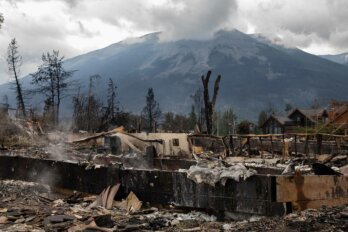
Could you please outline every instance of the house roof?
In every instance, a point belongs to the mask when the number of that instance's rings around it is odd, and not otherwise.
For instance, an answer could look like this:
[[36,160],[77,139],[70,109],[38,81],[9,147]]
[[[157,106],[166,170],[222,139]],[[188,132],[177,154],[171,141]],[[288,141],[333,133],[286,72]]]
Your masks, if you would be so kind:
[[263,123],[262,127],[264,127],[264,126],[269,120],[273,118],[274,120],[278,121],[281,125],[285,125],[286,122],[291,122],[291,119],[287,117],[282,116],[270,115],[267,120]]
[[297,111],[304,115],[306,117],[310,120],[314,122],[314,121],[316,118],[317,117],[321,117],[325,115],[328,115],[327,111],[324,109],[300,109],[296,108],[289,114],[289,118],[290,117]]
[[343,105],[337,109],[334,113],[334,118],[331,118],[333,119],[329,121],[328,124],[331,123],[335,123],[335,121],[339,119],[342,116],[347,113],[348,109],[348,105]]
[[273,116],[279,123],[284,124],[287,122],[291,121],[292,120],[287,117],[281,116]]

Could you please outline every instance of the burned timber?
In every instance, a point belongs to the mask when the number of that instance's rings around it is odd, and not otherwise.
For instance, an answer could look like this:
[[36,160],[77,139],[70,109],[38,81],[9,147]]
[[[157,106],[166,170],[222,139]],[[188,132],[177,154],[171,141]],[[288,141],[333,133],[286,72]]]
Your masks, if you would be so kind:
[[[74,140],[67,143],[75,153],[61,160],[46,151],[39,158],[32,155],[30,149],[21,152],[11,149],[3,149],[0,159],[0,178],[36,182],[60,188],[95,194],[102,192],[107,186],[120,185],[116,198],[123,198],[131,192],[135,193],[141,201],[156,204],[207,210],[212,210],[217,213],[226,212],[255,215],[277,216],[309,208],[318,208],[323,205],[328,206],[336,206],[348,203],[348,175],[313,175],[309,163],[320,161],[333,164],[341,167],[340,171],[347,174],[347,137],[316,134],[318,135],[286,135],[296,139],[290,140],[282,135],[250,135],[222,137],[196,134],[165,133],[135,134],[123,132],[121,128],[116,130]],[[289,159],[297,163],[293,175],[281,175]],[[84,154],[85,149],[94,149],[95,153]],[[333,140],[317,139],[331,136]],[[329,150],[331,154],[323,154]],[[35,153],[40,154],[39,148]]]

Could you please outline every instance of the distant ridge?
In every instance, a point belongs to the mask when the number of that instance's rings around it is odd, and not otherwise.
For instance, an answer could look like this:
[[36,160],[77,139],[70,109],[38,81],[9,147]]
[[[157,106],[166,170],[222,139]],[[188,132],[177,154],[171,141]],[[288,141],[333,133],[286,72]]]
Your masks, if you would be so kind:
[[[188,112],[192,103],[191,95],[197,88],[201,87],[200,76],[204,74],[211,68],[214,79],[220,73],[222,77],[217,104],[218,109],[231,107],[236,111],[239,118],[256,119],[259,112],[270,104],[274,105],[281,112],[287,102],[297,107],[309,107],[315,100],[324,105],[331,99],[347,100],[348,78],[348,67],[293,48],[287,48],[264,41],[236,30],[230,31],[218,31],[213,38],[206,40],[183,40],[168,42],[160,42],[158,32],[113,44],[107,47],[78,56],[66,61],[65,65],[67,69],[78,70],[74,76],[83,86],[87,86],[89,75],[99,74],[104,78],[96,85],[96,92],[100,99],[104,99],[107,86],[108,79],[112,78],[118,86],[118,93],[119,99],[124,109],[139,113],[144,105],[147,88],[152,87],[163,111],[170,111],[184,113]],[[14,98],[7,85],[0,85],[0,93],[9,95],[11,104],[15,103]],[[65,99],[65,113],[71,116],[71,99]],[[43,99],[34,99],[32,106],[38,105]],[[27,76],[24,80],[24,85],[28,86],[29,80]]]

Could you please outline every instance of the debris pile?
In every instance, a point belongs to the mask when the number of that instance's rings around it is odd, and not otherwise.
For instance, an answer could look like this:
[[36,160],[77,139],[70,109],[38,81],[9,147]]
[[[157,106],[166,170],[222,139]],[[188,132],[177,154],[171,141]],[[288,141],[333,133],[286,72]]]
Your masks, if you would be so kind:
[[[72,232],[79,231],[130,231],[167,229],[173,231],[179,231],[187,229],[192,232],[191,227],[198,227],[203,222],[211,222],[216,220],[216,217],[200,212],[175,209],[160,209],[147,206],[143,206],[135,194],[131,192],[126,199],[120,202],[113,201],[112,195],[117,191],[118,185],[106,188],[99,196],[88,195],[80,193],[76,193],[69,195],[64,191],[54,192],[48,186],[27,182],[5,180],[7,181],[0,181],[0,231],[68,231]],[[102,197],[106,207],[93,203],[95,202],[104,203],[97,199]],[[112,207],[109,207],[112,201]],[[94,204],[93,208],[90,204]]]
[[197,183],[205,183],[210,185],[214,187],[216,183],[220,181],[223,186],[225,186],[227,179],[232,179],[238,182],[241,180],[244,180],[258,173],[253,169],[248,169],[243,165],[239,163],[232,165],[224,166],[221,161],[209,161],[207,162],[199,162],[196,166],[191,166],[187,172],[187,177]]
[[120,207],[121,202],[114,202],[112,209],[107,209],[101,206],[87,207],[96,200],[97,196],[78,193],[71,194],[54,192],[46,186],[20,181],[0,181],[0,231],[68,231],[72,232],[81,231],[139,231],[143,230],[180,231],[291,231],[348,231],[348,206],[341,206],[332,208],[308,209],[301,212],[289,214],[283,217],[258,217],[252,216],[243,220],[226,220],[218,223],[216,216],[196,211],[190,211],[174,208],[156,208],[145,205],[134,209],[137,204],[132,203],[135,196],[133,192],[124,202],[133,206],[132,210]]

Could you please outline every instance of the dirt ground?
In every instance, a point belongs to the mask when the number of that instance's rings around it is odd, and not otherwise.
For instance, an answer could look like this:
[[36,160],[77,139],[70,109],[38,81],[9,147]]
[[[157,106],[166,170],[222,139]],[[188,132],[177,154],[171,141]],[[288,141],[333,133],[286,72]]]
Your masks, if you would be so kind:
[[247,219],[238,221],[229,220],[218,221],[216,216],[201,212],[170,208],[153,207],[145,203],[139,211],[132,212],[119,208],[117,202],[114,202],[114,207],[109,210],[102,207],[89,208],[90,204],[95,200],[96,196],[74,193],[65,193],[61,191],[51,190],[48,186],[27,182],[8,180],[2,180],[0,184],[0,231],[263,231],[330,231],[334,232],[341,231],[348,231],[348,206],[343,206],[332,208],[322,208],[318,210],[310,209],[297,213],[290,214],[280,218],[276,217],[269,218],[253,216]]

